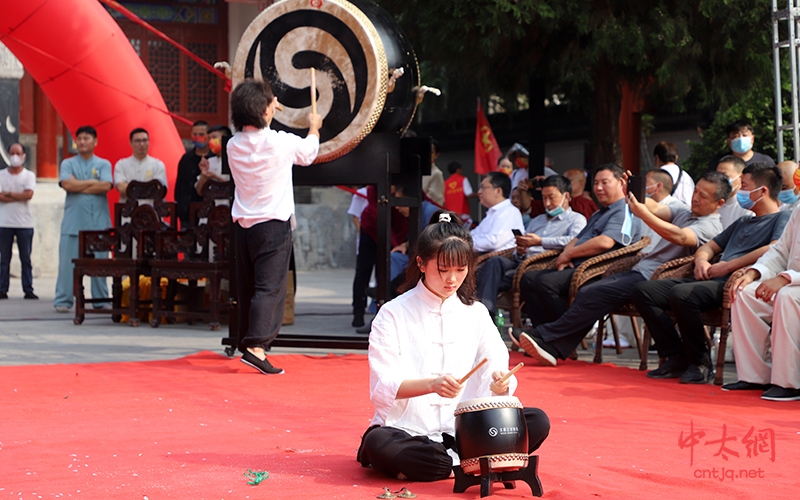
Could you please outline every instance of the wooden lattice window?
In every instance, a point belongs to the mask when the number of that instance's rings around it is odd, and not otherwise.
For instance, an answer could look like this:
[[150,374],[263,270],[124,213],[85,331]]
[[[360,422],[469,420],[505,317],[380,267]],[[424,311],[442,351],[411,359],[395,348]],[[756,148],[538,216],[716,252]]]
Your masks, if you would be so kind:
[[165,41],[161,40],[148,40],[147,46],[148,52],[147,68],[158,87],[166,103],[169,110],[177,113],[181,113],[180,70],[180,53],[177,48]]
[[[187,113],[217,113],[218,106],[217,99],[219,79],[193,60],[187,60]],[[216,60],[218,49],[217,44],[209,43],[190,43],[186,46],[191,52],[197,55],[207,62],[213,65]]]

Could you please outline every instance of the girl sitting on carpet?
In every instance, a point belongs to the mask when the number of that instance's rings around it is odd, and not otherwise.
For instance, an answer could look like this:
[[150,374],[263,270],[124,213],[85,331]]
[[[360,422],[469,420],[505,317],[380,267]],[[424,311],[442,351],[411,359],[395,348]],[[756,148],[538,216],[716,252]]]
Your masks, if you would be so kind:
[[[460,401],[481,397],[512,395],[518,382],[513,376],[504,382],[499,381],[508,372],[508,351],[484,305],[474,300],[475,284],[473,243],[470,233],[462,227],[458,215],[453,212],[438,211],[419,237],[415,257],[408,266],[405,293],[382,307],[373,322],[369,342],[370,386],[371,399],[376,410],[370,426],[363,436],[356,459],[365,467],[371,467],[389,476],[419,481],[431,481],[449,478],[453,465],[459,463],[455,445],[455,409]],[[550,427],[549,420],[543,411],[533,408],[524,408],[530,453],[537,449],[547,437]],[[487,363],[462,385],[457,380],[486,357]]]

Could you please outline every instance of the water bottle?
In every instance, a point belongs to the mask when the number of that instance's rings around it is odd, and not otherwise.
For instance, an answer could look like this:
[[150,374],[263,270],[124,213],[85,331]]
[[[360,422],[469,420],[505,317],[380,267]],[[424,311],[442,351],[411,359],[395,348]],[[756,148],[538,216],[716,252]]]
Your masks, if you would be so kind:
[[501,336],[502,336],[503,332],[503,328],[505,321],[503,312],[501,308],[498,308],[497,311],[495,318],[495,325],[496,325]]

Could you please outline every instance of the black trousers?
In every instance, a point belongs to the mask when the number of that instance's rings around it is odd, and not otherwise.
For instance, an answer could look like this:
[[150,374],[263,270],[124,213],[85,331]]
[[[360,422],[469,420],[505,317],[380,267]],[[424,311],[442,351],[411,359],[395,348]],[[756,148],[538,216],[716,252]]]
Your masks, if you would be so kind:
[[[442,443],[431,441],[427,436],[412,436],[405,431],[391,427],[372,426],[364,433],[357,455],[357,460],[365,467],[370,467],[384,474],[395,478],[401,473],[413,481],[434,481],[449,478],[453,465],[453,461],[446,449],[456,450],[454,437],[446,434]],[[531,453],[540,447],[549,434],[550,422],[546,414],[538,408],[524,408],[523,412],[526,420],[528,436],[528,453]]]
[[244,333],[240,342],[240,350],[250,347],[267,348],[278,334],[283,320],[289,263],[292,247],[291,227],[289,221],[270,220],[245,229],[235,223],[236,270],[238,301],[238,317],[240,330]]
[[497,307],[497,295],[502,291],[509,290],[512,286],[514,274],[519,266],[520,262],[501,256],[496,256],[489,259],[480,266],[476,271],[477,297],[487,308],[492,316],[495,314]]
[[369,285],[370,278],[377,261],[377,242],[369,235],[361,230],[359,238],[359,245],[352,291],[352,304],[354,316],[363,316],[366,309],[367,301],[366,290]]
[[619,273],[581,287],[569,309],[558,320],[537,327],[537,331],[543,340],[554,346],[559,352],[561,359],[565,359],[576,348],[591,329],[594,323],[631,300],[631,291],[636,284],[645,281],[645,277],[635,270],[623,273]]
[[[723,277],[711,280],[699,281],[692,278],[659,280],[643,282],[635,286],[631,295],[631,299],[647,325],[656,344],[660,358],[680,354],[685,355],[689,363],[696,365],[710,365],[708,349],[702,317],[702,312],[721,307],[725,285],[728,277]],[[675,316],[680,333],[675,329],[669,310]]]
[[568,268],[561,271],[552,269],[528,272],[523,275],[520,282],[520,294],[525,303],[525,310],[535,327],[548,323],[554,322],[566,312],[567,306],[565,298],[568,297],[570,284],[575,268]]

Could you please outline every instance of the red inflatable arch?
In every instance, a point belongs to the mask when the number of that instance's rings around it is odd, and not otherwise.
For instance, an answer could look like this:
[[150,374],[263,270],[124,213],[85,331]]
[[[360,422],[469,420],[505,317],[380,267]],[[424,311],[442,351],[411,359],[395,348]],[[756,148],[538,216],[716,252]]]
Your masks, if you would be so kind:
[[[83,125],[93,125],[98,131],[97,155],[109,159],[113,166],[118,159],[130,155],[129,131],[142,126],[149,131],[151,141],[150,154],[165,162],[170,187],[168,197],[172,199],[178,160],[185,151],[178,133],[158,88],[129,41],[117,24],[97,0],[0,0],[0,41],[9,48],[41,87],[71,131]],[[109,196],[112,202],[118,196],[115,190]]]

